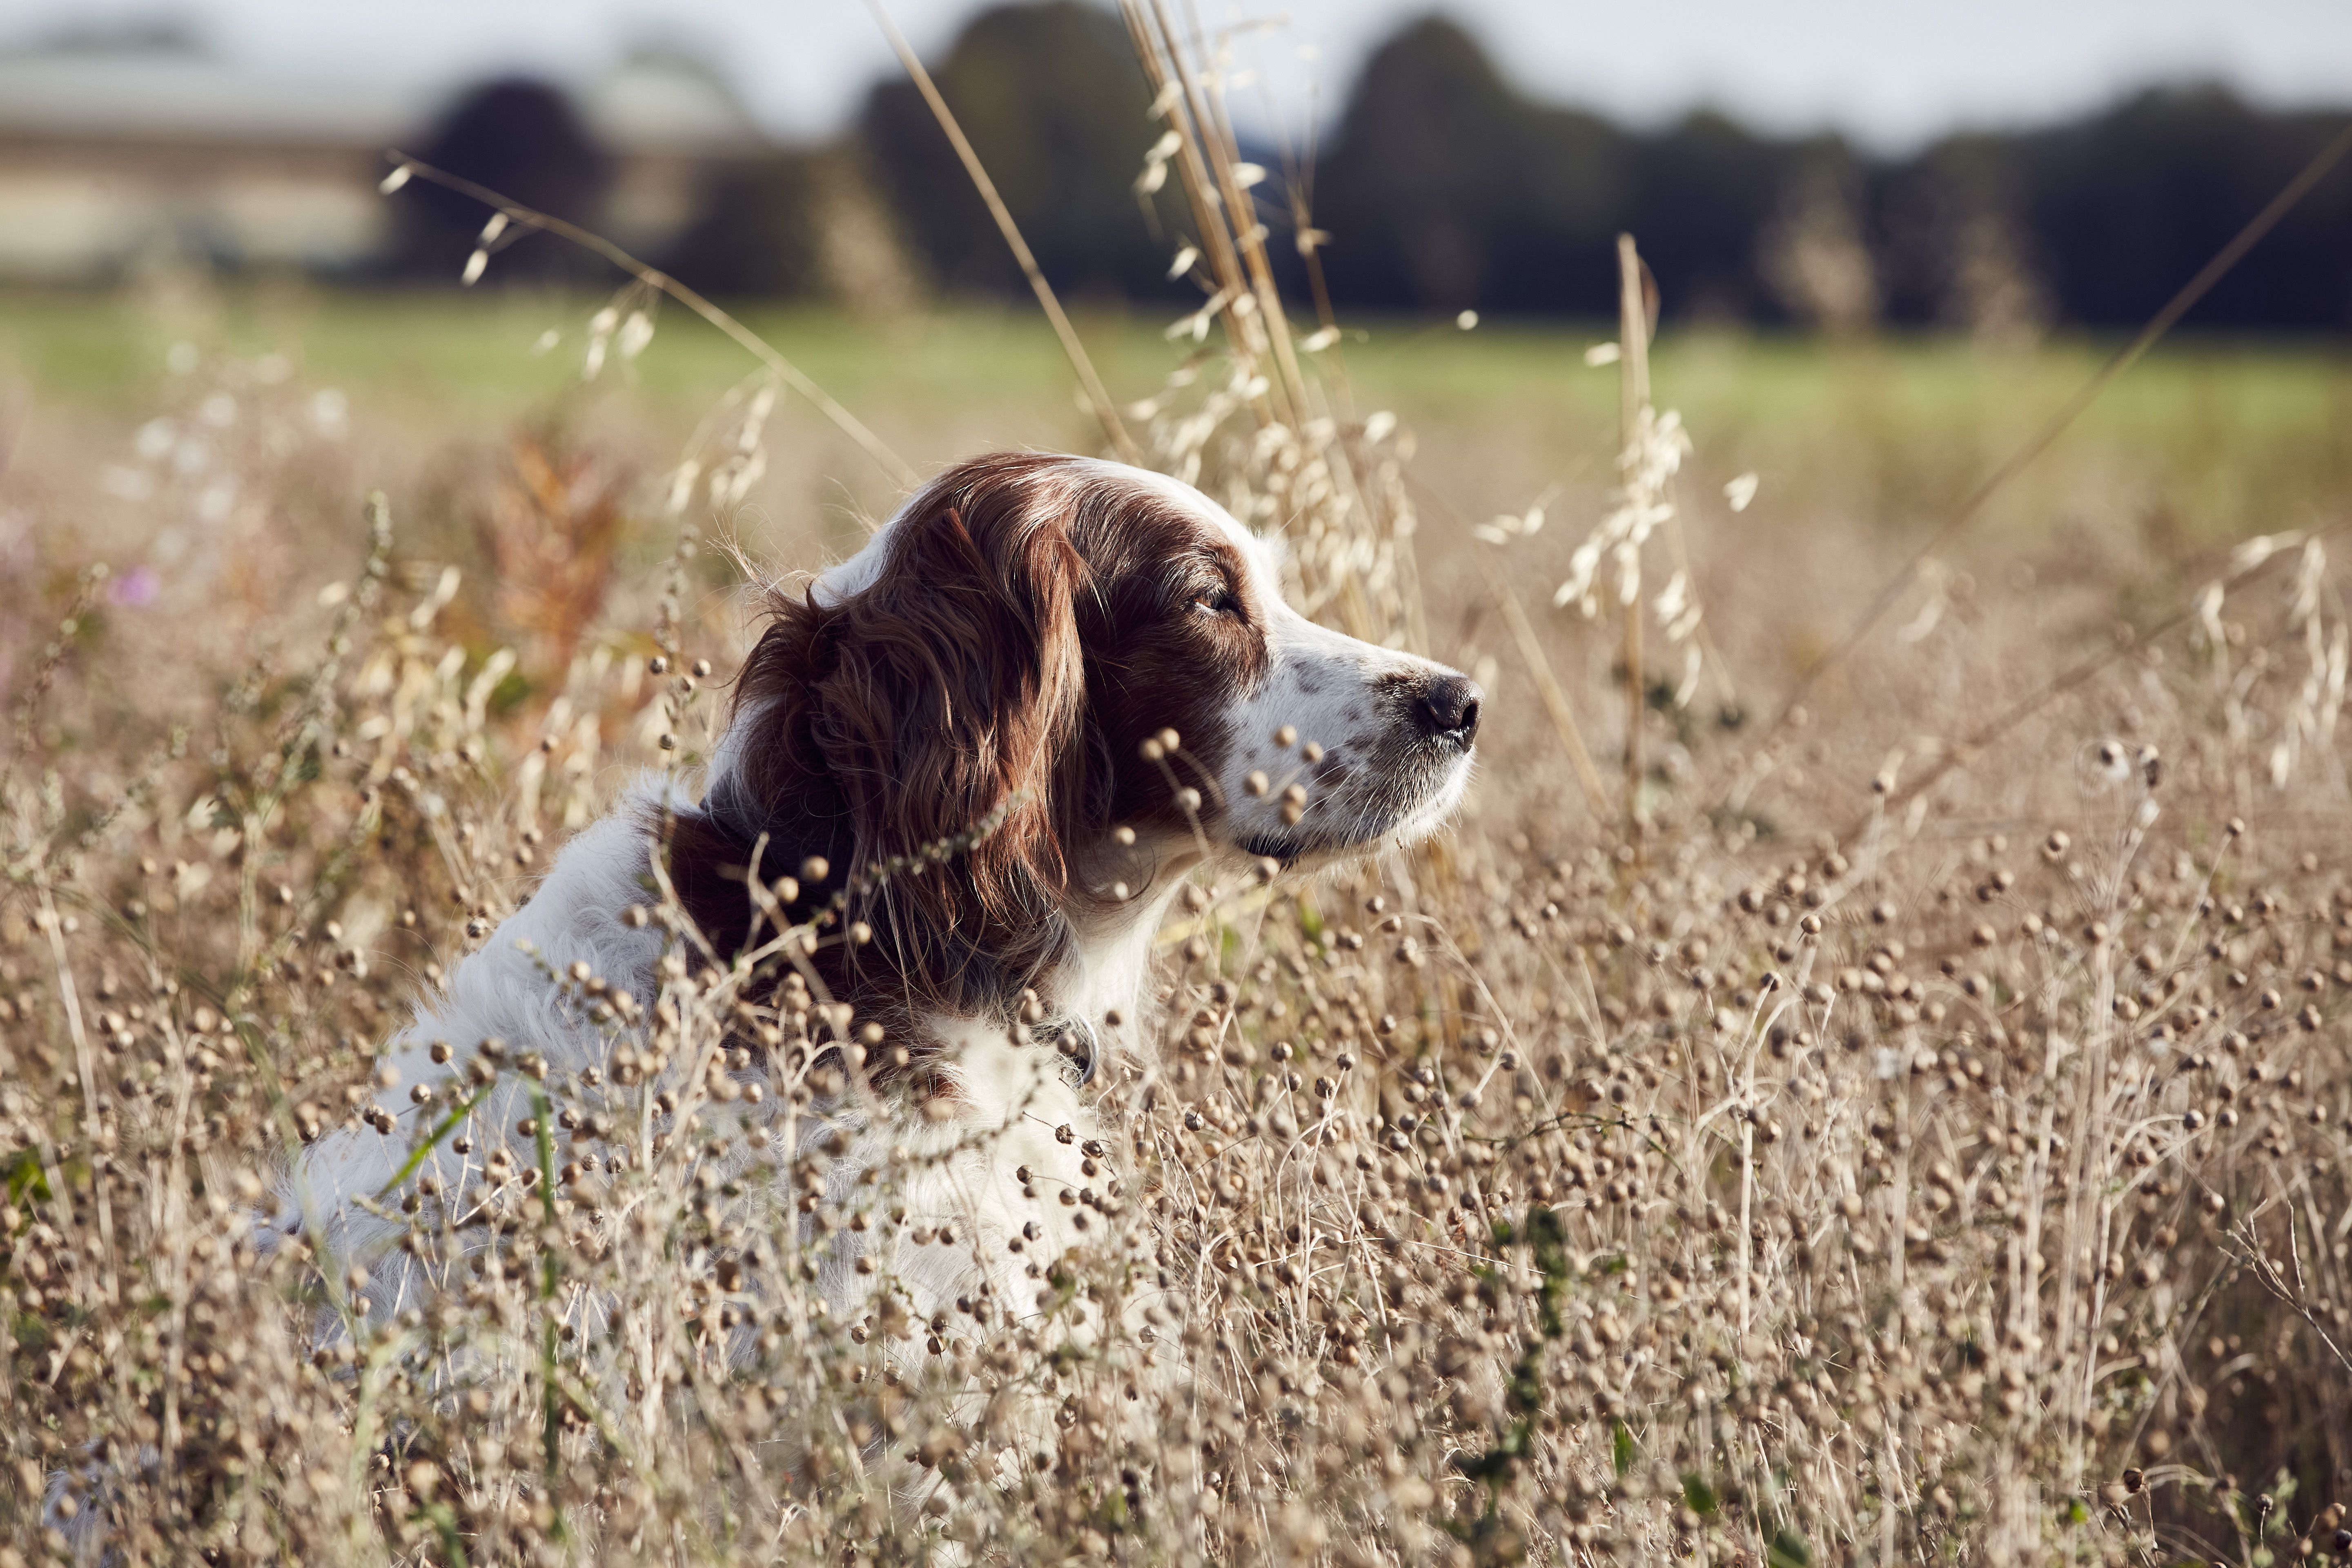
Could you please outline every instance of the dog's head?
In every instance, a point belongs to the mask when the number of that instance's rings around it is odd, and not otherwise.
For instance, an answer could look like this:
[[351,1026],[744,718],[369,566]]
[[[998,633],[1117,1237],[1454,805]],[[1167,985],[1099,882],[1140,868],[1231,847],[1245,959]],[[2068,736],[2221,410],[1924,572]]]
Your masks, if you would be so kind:
[[[1150,472],[1089,459],[1015,453],[975,458],[947,471],[910,500],[858,554],[797,594],[774,594],[771,622],[743,669],[730,730],[713,763],[711,787],[691,858],[709,862],[765,837],[761,875],[772,879],[819,855],[830,874],[801,896],[842,895],[841,930],[862,922],[866,942],[840,944],[851,992],[882,979],[913,1008],[987,1016],[1045,978],[1067,947],[1206,857],[1310,864],[1411,840],[1434,828],[1462,795],[1470,769],[1482,696],[1473,681],[1438,664],[1322,628],[1284,603],[1277,555],[1200,492]],[[744,889],[712,881],[674,847],[672,863],[690,905],[719,903],[717,931],[742,925]]]

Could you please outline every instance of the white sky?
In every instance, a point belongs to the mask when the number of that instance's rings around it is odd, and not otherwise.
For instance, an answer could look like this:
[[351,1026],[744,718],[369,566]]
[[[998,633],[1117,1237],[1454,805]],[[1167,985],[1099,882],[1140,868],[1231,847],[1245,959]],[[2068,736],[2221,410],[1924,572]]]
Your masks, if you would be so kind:
[[[1534,94],[1651,123],[1705,103],[1774,132],[1839,128],[1881,148],[1902,149],[1957,125],[2003,125],[2062,118],[2152,80],[2217,78],[2265,102],[2352,106],[2352,0],[1452,0],[1442,7],[1465,20],[1517,82]],[[231,60],[257,73],[333,81],[449,85],[518,67],[572,78],[596,71],[633,46],[652,40],[682,47],[716,63],[761,122],[781,135],[815,135],[835,128],[894,62],[860,0],[0,0],[0,45],[26,42],[61,26],[183,16]],[[1332,113],[1365,52],[1402,21],[1432,8],[1431,0],[1189,0],[1210,27],[1242,18],[1287,18],[1246,47],[1287,121]],[[936,60],[977,0],[892,0],[894,13],[919,50]]]

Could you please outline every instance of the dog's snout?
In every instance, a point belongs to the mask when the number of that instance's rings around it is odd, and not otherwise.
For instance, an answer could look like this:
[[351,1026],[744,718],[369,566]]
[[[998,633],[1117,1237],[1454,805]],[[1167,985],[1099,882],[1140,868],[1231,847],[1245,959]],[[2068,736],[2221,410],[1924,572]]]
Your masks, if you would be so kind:
[[1474,742],[1478,725],[1483,692],[1475,681],[1462,675],[1449,674],[1437,678],[1422,689],[1413,704],[1413,716],[1424,736],[1466,748]]

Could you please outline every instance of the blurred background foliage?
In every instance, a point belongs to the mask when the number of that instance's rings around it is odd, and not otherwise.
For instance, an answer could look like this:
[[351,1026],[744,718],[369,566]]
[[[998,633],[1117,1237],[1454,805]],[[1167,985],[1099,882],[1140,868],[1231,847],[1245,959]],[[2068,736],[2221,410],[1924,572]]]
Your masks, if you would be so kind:
[[[1113,14],[1077,0],[990,9],[975,18],[935,71],[935,79],[1050,280],[1073,296],[1139,296],[1163,293],[1181,202],[1167,192],[1164,208],[1135,195],[1133,184],[1160,128],[1148,118],[1150,96],[1122,23]],[[855,140],[909,247],[938,285],[949,290],[1026,295],[1026,285],[963,168],[912,83],[894,79],[876,86],[856,125]]]
[[[2336,132],[2340,116],[2257,110],[2220,88],[2154,88],[2082,121],[2014,132],[1955,134],[1903,158],[1877,159],[1834,135],[1776,141],[1708,112],[1646,132],[1522,95],[1463,26],[1436,16],[1412,20],[1371,54],[1311,168],[1282,148],[1255,149],[1270,177],[1254,194],[1288,265],[1298,268],[1298,214],[1330,238],[1325,259],[1333,302],[1343,309],[1605,316],[1614,308],[1614,236],[1640,234],[1669,319],[1800,323],[1847,330],[1881,321],[2025,334],[2050,325],[2124,326],[2147,318]],[[982,12],[937,65],[936,78],[1052,282],[1076,299],[1177,300],[1192,286],[1167,279],[1169,257],[1188,238],[1171,188],[1139,197],[1135,183],[1155,133],[1146,87],[1116,16],[1079,0],[1048,0]],[[719,293],[810,298],[842,290],[844,268],[821,257],[829,215],[847,200],[871,201],[910,284],[951,296],[1017,295],[1024,284],[954,154],[911,84],[881,82],[841,145],[778,151],[710,184],[698,222],[665,259],[688,281]],[[2352,181],[2329,181],[2198,307],[2190,324],[2254,331],[2352,328]],[[597,158],[554,90],[502,81],[460,104],[433,144],[444,163],[556,210],[593,215]],[[404,253],[435,277],[455,276],[463,237]],[[511,120],[528,108],[539,123],[519,135]]]
[[[2050,328],[2136,326],[2221,247],[2342,123],[2342,114],[2258,108],[2215,86],[2151,87],[2074,122],[1952,133],[1908,153],[1882,154],[1834,134],[1774,138],[1708,111],[1640,128],[1528,95],[1463,24],[1433,14],[1408,21],[1371,52],[1311,145],[1247,144],[1267,176],[1252,193],[1296,300],[1311,297],[1299,243],[1320,237],[1331,303],[1339,311],[1596,317],[1614,313],[1614,236],[1638,234],[1670,324],[1793,324],[1846,335],[1886,324],[2031,340]],[[709,61],[654,49],[602,86],[507,77],[376,116],[330,111],[260,147],[237,106],[268,95],[184,37],[115,33],[0,61],[0,279],[24,279],[23,258],[68,281],[112,283],[137,271],[142,223],[226,277],[278,265],[341,282],[455,282],[484,216],[476,204],[417,183],[382,213],[371,189],[389,144],[606,234],[714,296],[845,304],[877,316],[919,302],[1022,298],[1026,288],[948,142],[911,84],[893,75],[829,139],[782,145],[757,127]],[[1055,288],[1075,301],[1163,309],[1198,298],[1169,263],[1193,237],[1175,179],[1147,194],[1138,181],[1160,127],[1118,15],[1086,0],[1042,0],[982,11],[930,65]],[[2233,331],[2343,332],[2352,319],[2352,177],[2325,181],[2197,309],[2188,324]],[[532,237],[499,258],[488,284],[583,281],[604,273],[572,247]],[[107,192],[148,191],[78,278],[67,237]],[[149,82],[163,82],[202,111],[133,147],[122,130]],[[83,180],[66,206],[44,207],[62,169]],[[283,236],[247,215],[282,209]],[[33,206],[8,205],[18,175]]]

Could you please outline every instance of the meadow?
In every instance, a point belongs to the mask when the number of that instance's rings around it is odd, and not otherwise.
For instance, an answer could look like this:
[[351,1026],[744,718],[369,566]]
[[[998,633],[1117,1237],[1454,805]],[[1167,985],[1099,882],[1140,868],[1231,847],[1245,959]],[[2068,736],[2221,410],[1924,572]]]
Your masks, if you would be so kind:
[[[1114,1079],[1102,1240],[1051,1265],[1105,1331],[971,1311],[912,1323],[879,1278],[872,1313],[835,1322],[809,1288],[830,1225],[896,1226],[903,1247],[959,1245],[875,1188],[858,1214],[801,1218],[794,1151],[719,1183],[738,1116],[707,1070],[739,1015],[729,980],[677,966],[654,1037],[616,1026],[614,1084],[546,1083],[538,1136],[486,1168],[474,1213],[413,1210],[402,1247],[449,1271],[443,1293],[373,1321],[346,1315],[356,1260],[255,1244],[251,1216],[299,1142],[361,1113],[382,1041],[636,769],[695,768],[754,621],[742,574],[807,571],[856,543],[901,481],[719,334],[667,308],[641,348],[583,377],[602,300],[514,291],[375,297],[163,279],[119,294],[0,298],[0,1565],[116,1552],[123,1562],[1174,1563],[2265,1563],[2351,1556],[2352,1229],[2352,869],[2340,715],[2351,636],[2335,534],[2352,494],[2352,362],[2339,344],[2168,342],[1916,571],[1905,565],[1969,488],[2038,429],[2113,346],[1667,331],[1648,358],[1652,410],[1628,413],[1616,326],[1374,322],[1281,370],[1262,341],[1081,308],[1078,328],[1147,455],[1294,541],[1295,594],[1333,621],[1471,669],[1490,691],[1479,781],[1459,824],[1427,847],[1297,886],[1206,885],[1164,942],[1159,1055]],[[757,310],[744,318],[918,473],[987,447],[1101,447],[1053,336],[1030,315],[959,310],[898,319]],[[825,1016],[765,1015],[775,1115],[823,1101]],[[667,1098],[662,1147],[614,1152],[597,1120],[624,1096]],[[1891,583],[1885,615],[1786,702]]]

